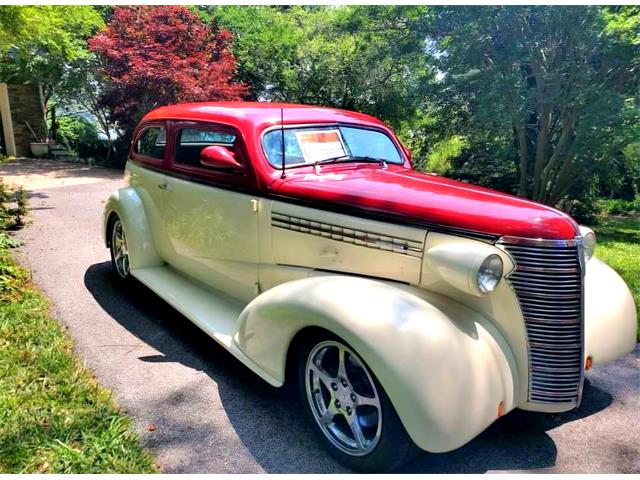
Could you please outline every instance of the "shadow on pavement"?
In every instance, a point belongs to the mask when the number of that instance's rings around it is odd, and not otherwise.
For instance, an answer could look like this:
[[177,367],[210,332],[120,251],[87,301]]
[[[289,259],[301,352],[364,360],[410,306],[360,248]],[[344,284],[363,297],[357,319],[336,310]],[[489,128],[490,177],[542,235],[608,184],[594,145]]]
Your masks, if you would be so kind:
[[[103,309],[126,329],[162,354],[139,357],[143,362],[177,362],[203,372],[215,382],[226,414],[237,435],[262,468],[271,473],[326,473],[343,471],[322,449],[312,430],[303,417],[298,400],[289,390],[273,388],[261,380],[220,346],[151,291],[138,283],[126,290],[113,281],[109,261],[90,266],[84,276],[85,286]],[[583,400],[580,409],[558,414],[548,414],[514,411],[502,418],[468,444],[450,453],[421,455],[399,470],[404,473],[480,473],[492,470],[537,469],[555,466],[557,449],[547,431],[566,423],[586,417],[604,409],[613,402],[610,394],[587,383],[584,388]],[[160,399],[158,407],[169,410],[177,402],[189,402],[190,391],[178,398]],[[187,427],[166,411],[168,426],[179,431]],[[211,432],[191,432],[191,438],[206,438]],[[186,472],[194,470],[193,466],[185,465],[180,469]],[[185,441],[179,435],[169,441]]]

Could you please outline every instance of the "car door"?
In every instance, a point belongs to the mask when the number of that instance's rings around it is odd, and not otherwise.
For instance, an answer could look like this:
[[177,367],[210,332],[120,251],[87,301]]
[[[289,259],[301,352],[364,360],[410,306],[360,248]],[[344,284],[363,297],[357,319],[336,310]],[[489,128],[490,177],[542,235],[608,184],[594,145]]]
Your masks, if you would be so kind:
[[[174,122],[171,128],[173,148],[170,156],[163,219],[171,249],[171,255],[166,261],[181,272],[233,297],[247,302],[256,296],[258,277],[258,197],[254,196],[255,188],[253,170],[245,155],[240,134],[229,127],[204,123],[184,122]],[[236,160],[245,167],[241,170],[232,171],[205,167],[200,162],[200,153],[206,146],[222,145],[235,155]]]
[[143,125],[135,134],[130,159],[127,165],[127,172],[129,185],[135,188],[142,201],[151,228],[158,253],[164,258],[168,252],[167,236],[162,217],[165,199],[165,193],[167,188],[165,170],[168,151],[167,142],[167,126],[165,122],[154,122]]

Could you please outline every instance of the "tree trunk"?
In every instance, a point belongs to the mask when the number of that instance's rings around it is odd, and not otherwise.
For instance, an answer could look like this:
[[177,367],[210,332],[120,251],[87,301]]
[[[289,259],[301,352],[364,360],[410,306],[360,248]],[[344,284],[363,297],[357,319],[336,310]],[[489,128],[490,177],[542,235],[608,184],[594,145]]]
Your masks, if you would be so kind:
[[522,124],[518,124],[514,122],[514,128],[517,134],[518,150],[520,169],[519,196],[528,197],[528,153],[525,126]]
[[51,108],[51,122],[50,137],[53,144],[57,143],[56,142],[57,136],[57,128],[56,121],[57,123],[56,114],[56,108],[54,104]]
[[532,197],[538,198],[542,189],[544,188],[543,181],[543,170],[546,164],[546,150],[548,142],[551,112],[551,104],[545,100],[538,119],[538,127],[536,147],[536,152],[534,168],[533,185]]
[[533,199],[544,203],[548,203],[557,196],[555,189],[558,186],[556,181],[559,173],[554,174],[555,171],[566,172],[567,163],[569,159],[567,155],[567,150],[573,135],[574,130],[578,115],[574,109],[563,121],[562,132],[553,153],[542,172],[540,180],[540,188],[536,195],[534,195]]

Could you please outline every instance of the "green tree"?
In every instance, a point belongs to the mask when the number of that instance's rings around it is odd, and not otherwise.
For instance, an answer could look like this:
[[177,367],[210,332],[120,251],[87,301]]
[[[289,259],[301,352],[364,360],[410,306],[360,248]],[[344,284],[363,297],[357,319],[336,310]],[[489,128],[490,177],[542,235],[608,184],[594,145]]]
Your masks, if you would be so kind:
[[597,170],[606,166],[628,140],[622,132],[630,126],[628,119],[637,109],[640,59],[638,29],[638,7],[501,6],[497,7],[436,7],[426,32],[431,40],[428,51],[440,71],[439,80],[428,89],[429,111],[439,119],[435,128],[442,136],[463,135],[468,143],[467,155],[473,158],[487,153],[502,156],[493,162],[515,162],[519,172],[517,187],[519,194],[548,204],[557,205],[575,193],[575,186],[592,178]]
[[58,86],[56,96],[60,98],[67,114],[73,116],[80,116],[87,113],[93,117],[98,129],[106,138],[106,154],[104,160],[104,164],[110,164],[119,127],[117,120],[113,118],[111,110],[101,99],[110,86],[108,80],[102,73],[103,69],[98,58],[92,55],[78,59],[71,63],[64,73]]
[[427,16],[427,7],[370,7],[362,6],[310,7],[225,6],[221,7],[203,7],[200,11],[205,20],[217,23],[234,32],[234,53],[238,59],[238,73],[241,80],[249,84],[253,98],[330,106],[361,111],[378,116],[397,126],[402,119],[412,115],[419,86],[434,73],[424,61],[424,38],[421,26]]
[[0,81],[14,83],[23,83],[36,82],[42,84],[45,111],[71,64],[82,59],[91,58],[91,54],[87,48],[86,40],[103,25],[102,17],[93,6],[57,6],[36,5],[32,6],[0,6]]

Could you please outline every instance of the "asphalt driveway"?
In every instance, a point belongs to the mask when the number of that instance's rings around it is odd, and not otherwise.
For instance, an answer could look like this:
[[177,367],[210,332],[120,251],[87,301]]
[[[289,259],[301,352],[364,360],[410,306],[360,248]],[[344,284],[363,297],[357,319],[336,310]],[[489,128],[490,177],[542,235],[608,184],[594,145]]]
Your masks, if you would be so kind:
[[[0,174],[6,181],[23,184],[29,191],[33,222],[18,235],[26,243],[19,251],[21,262],[32,269],[34,282],[52,299],[54,315],[68,328],[78,354],[105,387],[111,388],[118,403],[135,419],[135,427],[165,473],[257,473],[261,472],[308,473],[344,471],[324,453],[302,417],[299,404],[293,395],[268,386],[159,298],[141,286],[125,291],[114,285],[110,275],[109,254],[101,239],[102,208],[109,193],[123,184],[121,172],[58,161],[24,160],[0,166]],[[453,453],[421,456],[402,470],[407,472],[472,473],[510,471],[570,473],[639,473],[640,465],[640,347],[635,352],[610,365],[588,372],[581,408],[568,413],[553,415],[516,411],[505,416],[469,444]]]

